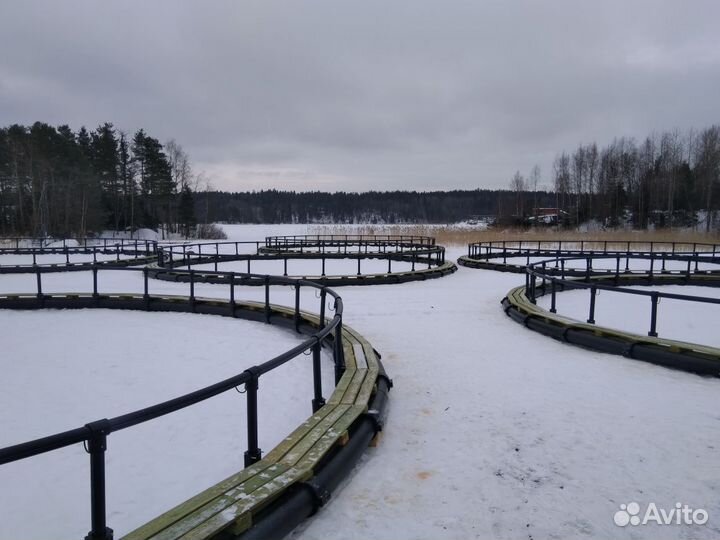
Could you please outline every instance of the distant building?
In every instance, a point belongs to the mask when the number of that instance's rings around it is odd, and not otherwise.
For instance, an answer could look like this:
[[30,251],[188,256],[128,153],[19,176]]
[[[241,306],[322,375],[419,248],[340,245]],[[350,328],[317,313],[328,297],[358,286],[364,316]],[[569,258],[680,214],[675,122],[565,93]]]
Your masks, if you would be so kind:
[[555,208],[549,207],[547,208],[535,208],[532,213],[532,214],[528,219],[531,225],[556,225],[567,221],[569,214],[560,208]]

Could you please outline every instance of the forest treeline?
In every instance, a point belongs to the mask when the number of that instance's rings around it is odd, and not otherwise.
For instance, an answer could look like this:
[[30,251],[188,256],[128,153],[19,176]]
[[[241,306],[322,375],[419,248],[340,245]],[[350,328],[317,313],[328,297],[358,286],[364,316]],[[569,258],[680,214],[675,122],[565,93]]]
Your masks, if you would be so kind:
[[[562,151],[554,161],[552,176],[558,206],[568,212],[569,219],[576,224],[592,219],[611,227],[630,222],[637,227],[660,226],[689,226],[694,224],[700,210],[705,214],[704,226],[708,231],[713,225],[713,217],[720,206],[720,126],[714,125],[699,131],[693,130],[686,132],[673,131],[650,135],[640,141],[625,137],[616,139],[604,147],[600,147],[595,143],[580,145],[572,152]],[[517,172],[511,183],[512,189],[524,191],[528,182]]]
[[84,236],[104,230],[130,231],[143,227],[157,229],[162,225],[162,232],[188,232],[194,224],[193,176],[188,156],[174,139],[163,144],[140,128],[130,137],[107,122],[89,132],[84,126],[75,132],[67,125],[55,127],[37,121],[31,126],[13,125],[0,129],[0,235],[65,236]]
[[[601,148],[594,142],[558,154],[546,180],[537,165],[525,177],[517,171],[510,181],[510,190],[399,191],[352,193],[301,192],[274,190],[233,193],[205,190],[197,192],[198,176],[193,173],[188,154],[173,139],[163,144],[140,128],[131,137],[108,122],[91,131],[37,122],[31,126],[12,125],[0,129],[0,235],[83,236],[104,230],[133,231],[139,228],[159,229],[164,232],[192,235],[198,215],[206,223],[216,221],[242,223],[449,223],[492,215],[502,222],[520,224],[539,223],[537,208],[557,209],[558,221],[570,227],[592,219],[609,228],[630,223],[638,227],[693,226],[699,216],[705,216],[704,227],[714,227],[712,217],[720,205],[720,126],[714,125],[699,131],[659,133],[639,141],[624,136]],[[538,189],[551,184],[554,191]]]
[[[238,193],[212,192],[198,195],[198,212],[209,212],[209,220],[237,223],[449,223],[487,216],[494,216],[506,206],[509,210],[514,203],[514,195],[507,190],[479,190],[464,190],[423,192],[412,191],[366,192],[359,193],[349,192],[300,192],[271,190]],[[553,205],[555,201],[554,193],[541,191],[535,194],[540,205]]]

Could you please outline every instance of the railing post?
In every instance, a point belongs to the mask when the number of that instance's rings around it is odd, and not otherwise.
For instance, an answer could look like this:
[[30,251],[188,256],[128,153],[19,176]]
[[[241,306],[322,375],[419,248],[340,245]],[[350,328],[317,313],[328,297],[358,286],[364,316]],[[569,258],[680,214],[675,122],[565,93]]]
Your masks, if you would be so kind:
[[357,261],[357,275],[360,276],[361,274],[361,258],[359,254]]
[[648,332],[648,336],[653,337],[657,337],[657,307],[659,298],[657,292],[651,293],[651,320],[650,331]]
[[235,306],[236,308],[235,299],[235,283],[234,274],[230,272],[229,276],[230,292],[230,302],[229,300],[230,308],[230,313],[233,318],[235,315]]
[[595,314],[596,292],[596,287],[590,287],[590,301],[589,316],[587,322],[591,324],[595,324]]
[[294,321],[295,329],[299,334],[300,320],[301,320],[300,315],[300,291],[301,287],[300,284],[295,284],[295,302]]
[[270,306],[270,284],[269,286],[270,279],[269,275],[265,277],[265,317],[266,323],[270,323],[270,313],[271,315]]
[[321,343],[319,338],[313,346],[312,352],[313,356],[313,373],[314,395],[312,402],[312,409],[313,413],[317,412],[326,403],[322,394],[321,351]]
[[36,267],[37,296],[40,307],[44,307],[44,297],[42,289],[42,283],[41,272],[40,267]]
[[525,293],[526,297],[530,298],[530,273],[528,268],[526,268],[525,275]]
[[556,286],[555,277],[551,278],[551,303],[550,312],[552,313],[556,313]]
[[194,312],[195,310],[195,287],[194,274],[194,270],[190,269],[189,272],[190,294],[190,301],[191,311]]
[[537,282],[536,275],[533,269],[533,271],[531,275],[531,302],[536,305],[536,286]]
[[93,283],[93,291],[92,295],[95,300],[97,301],[98,295],[98,269],[97,265],[93,265],[92,269]]
[[149,294],[149,281],[148,279],[149,269],[146,267],[143,268],[144,292],[143,297],[145,305],[145,310],[149,310],[150,299]]
[[327,295],[325,287],[322,287],[320,294],[320,304],[321,302],[320,309],[319,317],[320,329],[324,328],[326,323],[325,319],[326,303],[326,295]]
[[105,453],[107,449],[107,437],[109,424],[108,420],[100,420],[85,425],[91,434],[88,440],[87,450],[90,455],[91,504],[91,529],[84,540],[113,540],[113,530],[107,527],[106,518],[106,496],[105,473]]
[[654,269],[654,256],[651,252],[650,257],[650,265],[649,269],[648,282],[652,284],[653,279]]
[[248,448],[244,455],[244,466],[247,467],[261,460],[262,452],[258,445],[258,412],[257,393],[259,385],[258,382],[259,378],[254,369],[255,368],[251,368],[245,371],[251,375],[250,381],[245,383],[247,402],[246,406],[247,412],[247,440]]
[[341,319],[335,329],[334,348],[335,383],[338,384],[343,374],[345,369],[344,354],[342,338],[342,323]]

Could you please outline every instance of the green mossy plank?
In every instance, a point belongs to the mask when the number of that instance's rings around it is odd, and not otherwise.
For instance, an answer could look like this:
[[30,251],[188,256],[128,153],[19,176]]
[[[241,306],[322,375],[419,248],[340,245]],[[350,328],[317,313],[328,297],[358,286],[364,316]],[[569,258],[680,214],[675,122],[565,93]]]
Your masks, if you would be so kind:
[[359,405],[368,406],[377,382],[379,371],[377,367],[369,369],[361,387],[358,392],[356,397],[355,404]]
[[331,396],[327,401],[328,404],[340,404],[347,389],[349,385],[355,374],[355,370],[350,370],[346,369]]
[[343,396],[341,403],[348,404],[354,404],[368,373],[368,369],[364,368],[355,370],[354,375]]
[[365,412],[365,408],[361,405],[351,405],[337,422],[320,437],[317,441],[294,466],[302,468],[313,468],[338,441],[342,436],[359,417]]
[[[287,473],[288,467],[282,464],[275,463],[241,483],[228,489],[218,496],[191,512],[150,538],[154,540],[175,540],[182,537],[212,519],[219,514],[223,514],[229,508],[241,502],[249,508],[260,504],[267,491],[260,489]],[[210,529],[206,529],[208,533],[210,537]],[[239,513],[233,517],[240,517]]]
[[249,529],[253,520],[248,518],[248,514],[255,513],[278,497],[292,484],[308,479],[313,476],[311,471],[297,468],[290,468],[258,488],[250,495],[235,501],[186,532],[181,536],[173,537],[173,540],[204,540],[212,537],[226,529],[232,527],[235,534],[242,532],[241,527],[245,525]]
[[342,404],[335,407],[331,413],[324,418],[314,427],[278,461],[280,463],[287,466],[293,466],[337,423],[339,419],[343,417],[351,407],[348,405]]
[[239,472],[212,486],[147,523],[124,536],[122,540],[138,540],[150,538],[177,522],[222,494],[268,468],[272,463],[263,460]]
[[282,441],[265,456],[264,460],[272,462],[277,462],[289,451],[297,444],[320,422],[327,416],[333,412],[337,405],[333,404],[327,404],[320,409],[297,428],[287,437]]

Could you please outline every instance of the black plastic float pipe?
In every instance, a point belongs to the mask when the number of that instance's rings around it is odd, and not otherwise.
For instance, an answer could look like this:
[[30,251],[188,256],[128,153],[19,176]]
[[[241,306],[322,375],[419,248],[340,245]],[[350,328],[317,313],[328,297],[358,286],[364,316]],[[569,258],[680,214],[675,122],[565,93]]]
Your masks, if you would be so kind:
[[304,520],[315,513],[330,500],[332,493],[355,467],[372,440],[382,427],[382,419],[386,411],[390,386],[381,365],[382,376],[378,377],[376,394],[369,406],[368,414],[362,416],[351,429],[351,435],[347,444],[336,448],[329,459],[322,464],[310,481],[294,485],[274,503],[254,517],[252,527],[240,535],[232,537],[237,540],[280,540],[288,535]]

